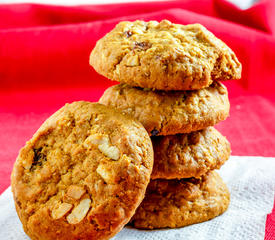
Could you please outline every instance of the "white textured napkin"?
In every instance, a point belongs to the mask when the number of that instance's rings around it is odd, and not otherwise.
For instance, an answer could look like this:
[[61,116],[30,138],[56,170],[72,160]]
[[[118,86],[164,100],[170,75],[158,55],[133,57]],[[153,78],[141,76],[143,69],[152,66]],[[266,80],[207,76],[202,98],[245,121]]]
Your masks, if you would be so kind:
[[[275,185],[275,158],[251,157],[241,157],[233,156],[222,168],[219,172],[222,177],[227,184],[231,193],[231,202],[228,211],[222,215],[210,221],[182,228],[148,231],[142,231],[126,227],[112,239],[115,240],[195,240],[193,239],[208,240],[216,239],[229,240],[233,239],[236,240],[255,240],[264,239],[266,215],[271,212],[273,206]],[[10,187],[0,197],[0,240],[14,240],[29,239],[25,234],[16,213],[14,206]]]

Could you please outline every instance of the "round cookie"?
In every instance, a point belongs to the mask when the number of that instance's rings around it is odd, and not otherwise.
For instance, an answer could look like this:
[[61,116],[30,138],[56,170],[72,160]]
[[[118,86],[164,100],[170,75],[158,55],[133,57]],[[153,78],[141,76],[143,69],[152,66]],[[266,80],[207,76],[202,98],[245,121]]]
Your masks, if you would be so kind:
[[229,114],[230,103],[229,103],[227,90],[225,86],[218,82],[214,82],[212,85],[206,88],[192,91],[154,91],[147,89],[136,88],[125,84],[121,84],[110,87],[104,93],[99,102],[103,104],[112,106],[120,110],[133,116],[140,121],[151,136],[162,135],[172,135],[182,133],[187,133],[205,128],[209,126],[212,126],[225,119]]
[[215,80],[239,79],[241,76],[241,71],[242,67],[236,56],[229,47],[200,24],[193,24],[187,25],[173,24],[166,20],[164,20],[159,23],[155,21],[143,22],[145,21],[125,22],[121,22],[109,33],[97,42],[95,47],[90,54],[90,64],[97,72],[110,79],[131,85],[146,88],[153,88],[161,90],[188,90],[204,88],[208,86]]
[[220,177],[217,172],[209,172],[208,174],[203,176],[199,179],[191,178],[192,179],[170,180],[165,180],[161,179],[157,180],[153,180],[149,183],[144,200],[139,207],[131,220],[130,224],[137,228],[144,229],[173,228],[181,227],[209,220],[225,212],[228,207],[230,200],[230,194],[227,187]]
[[71,104],[67,104],[45,121],[32,138],[21,150],[14,166],[11,178],[11,183],[17,212],[26,233],[33,239],[41,239],[45,240],[56,239],[98,239],[108,239],[117,233],[128,222],[143,199],[147,185],[149,181],[153,163],[153,153],[151,141],[145,129],[140,123],[128,116],[124,115],[115,109],[97,103],[81,102],[75,102]]
[[183,134],[164,136],[151,137],[153,145],[154,153],[154,161],[153,170],[151,175],[151,179],[177,179],[194,177],[198,178],[211,170],[218,169],[227,161],[230,156],[231,151],[230,144],[225,137],[220,134],[214,127],[209,127],[205,129],[187,134]]

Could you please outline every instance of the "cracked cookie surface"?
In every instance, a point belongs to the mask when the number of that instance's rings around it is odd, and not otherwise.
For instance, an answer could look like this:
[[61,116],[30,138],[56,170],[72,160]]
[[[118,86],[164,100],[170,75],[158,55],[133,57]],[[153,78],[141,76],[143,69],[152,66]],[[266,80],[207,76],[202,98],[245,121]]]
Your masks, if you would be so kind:
[[212,126],[205,129],[187,134],[183,134],[164,136],[157,136],[151,138],[153,144],[154,154],[154,164],[151,179],[174,179],[189,178],[193,177],[198,178],[211,170],[218,169],[228,160],[231,152],[230,144],[225,137],[214,128]]
[[119,84],[111,87],[106,90],[100,99],[99,102],[103,104],[112,106],[124,112],[133,116],[140,121],[151,136],[162,135],[172,135],[182,133],[187,133],[205,128],[216,124],[221,121],[226,119],[229,114],[230,103],[229,103],[227,90],[225,86],[218,82],[214,82],[211,86],[203,89],[188,91],[169,91],[169,92],[137,88],[124,84]]
[[203,176],[199,179],[194,178],[177,180],[162,180],[164,179],[153,180],[149,183],[144,200],[139,207],[131,220],[130,224],[137,228],[145,229],[174,228],[181,227],[209,220],[225,212],[228,207],[230,200],[230,194],[227,187],[218,174],[214,171]]
[[198,89],[209,86],[215,80],[220,80],[239,79],[241,76],[241,65],[236,56],[229,47],[200,24],[193,24],[187,25],[173,24],[166,20],[160,22],[152,21],[119,22],[113,30],[98,41],[90,56],[90,64],[97,72],[110,79],[131,85],[146,88],[153,88],[161,90],[187,90]]
[[153,163],[153,153],[151,141],[144,127],[137,121],[120,113],[115,109],[97,103],[81,102],[75,102],[71,104],[67,104],[45,121],[32,138],[21,150],[14,166],[11,179],[11,183],[17,212],[26,233],[33,239],[108,239],[119,231],[130,219],[143,198],[149,181]]

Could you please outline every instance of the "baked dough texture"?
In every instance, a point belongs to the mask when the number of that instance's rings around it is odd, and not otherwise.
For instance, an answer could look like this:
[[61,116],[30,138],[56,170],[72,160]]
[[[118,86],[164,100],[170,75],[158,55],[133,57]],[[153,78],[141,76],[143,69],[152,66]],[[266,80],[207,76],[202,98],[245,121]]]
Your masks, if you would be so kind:
[[26,233],[33,239],[47,240],[58,239],[88,239],[95,240],[108,239],[117,233],[128,222],[143,199],[147,185],[149,181],[153,163],[153,152],[150,138],[142,125],[130,117],[119,112],[115,109],[97,103],[81,102],[75,102],[71,104],[67,104],[45,121],[32,138],[21,150],[14,166],[11,179],[11,184],[17,212]]
[[228,98],[228,93],[226,87],[222,84],[218,82],[214,82],[211,86],[202,89],[189,91],[153,91],[150,89],[143,89],[134,87],[124,84],[119,84],[108,88],[104,93],[100,99],[99,102],[103,104],[115,107],[123,112],[131,115],[140,121],[148,132],[150,136],[165,135],[171,135],[196,131],[216,124],[221,121],[226,119],[229,114],[230,104]]
[[189,178],[193,177],[198,178],[205,174],[211,170],[218,169],[229,159],[231,151],[230,144],[222,134],[213,127],[209,127],[205,129],[187,134],[151,137],[154,151],[154,164],[151,179],[174,179]]
[[199,24],[182,25],[178,24],[174,24],[166,20],[160,22],[154,21],[145,22],[140,20],[133,22],[119,22],[114,29],[97,42],[95,47],[90,54],[90,65],[100,74],[112,80],[127,84],[144,88],[153,88],[161,90],[185,90],[200,89],[209,86],[214,80],[220,80],[239,79],[241,75],[242,66],[233,52],[224,42],[217,38],[203,26]]
[[223,182],[217,172],[209,172],[208,174],[203,176],[199,179],[191,178],[192,179],[170,180],[166,180],[160,179],[151,181],[148,186],[145,197],[132,219],[130,224],[137,228],[145,229],[174,228],[181,227],[209,220],[225,212],[228,207],[230,200],[230,195],[226,185]]

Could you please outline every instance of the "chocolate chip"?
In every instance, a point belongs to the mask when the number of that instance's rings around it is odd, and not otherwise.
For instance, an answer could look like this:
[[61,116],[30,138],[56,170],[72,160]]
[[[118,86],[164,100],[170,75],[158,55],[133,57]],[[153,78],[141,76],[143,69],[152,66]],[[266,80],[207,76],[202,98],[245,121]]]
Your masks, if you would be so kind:
[[151,136],[155,136],[160,132],[158,130],[154,129],[151,131]]
[[134,44],[134,48],[132,49],[138,49],[146,51],[147,49],[151,48],[152,44],[148,42],[135,42]]
[[133,33],[129,30],[123,33],[125,34],[127,38],[131,37]]
[[45,161],[47,160],[45,154],[42,153],[42,147],[41,147],[37,149],[33,149],[34,153],[34,156],[32,165],[30,169],[31,171],[35,169],[37,165],[38,166],[42,166],[44,160]]

